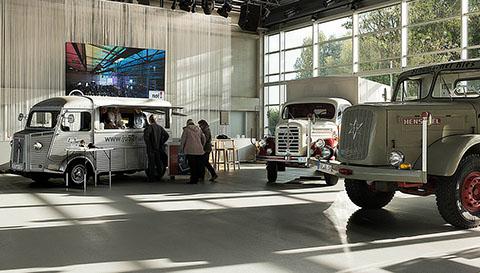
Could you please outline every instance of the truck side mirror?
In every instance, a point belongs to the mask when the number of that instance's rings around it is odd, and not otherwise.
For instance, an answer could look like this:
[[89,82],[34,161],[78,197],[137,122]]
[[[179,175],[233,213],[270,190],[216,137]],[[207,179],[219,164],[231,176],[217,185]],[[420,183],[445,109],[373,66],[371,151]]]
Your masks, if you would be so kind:
[[26,116],[22,113],[21,112],[18,116],[18,121],[22,121],[25,117]]

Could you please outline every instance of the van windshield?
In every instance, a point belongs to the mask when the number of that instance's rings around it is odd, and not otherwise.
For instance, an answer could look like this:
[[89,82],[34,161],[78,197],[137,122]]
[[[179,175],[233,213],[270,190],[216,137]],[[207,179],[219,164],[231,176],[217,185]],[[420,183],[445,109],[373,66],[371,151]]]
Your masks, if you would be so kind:
[[59,111],[32,111],[29,115],[27,122],[27,126],[28,128],[32,128],[51,129],[55,127],[58,119]]
[[310,116],[315,116],[316,119],[333,119],[335,116],[335,105],[328,103],[300,103],[298,104],[291,104],[284,107],[282,115],[282,119],[306,119]]

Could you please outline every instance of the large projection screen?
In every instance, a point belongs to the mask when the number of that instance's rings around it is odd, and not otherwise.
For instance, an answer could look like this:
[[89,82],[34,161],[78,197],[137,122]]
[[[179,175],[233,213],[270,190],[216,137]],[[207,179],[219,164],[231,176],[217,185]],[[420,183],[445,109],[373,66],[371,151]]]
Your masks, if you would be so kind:
[[70,94],[73,90],[79,90],[85,95],[124,97],[146,98],[160,94],[164,94],[165,90],[165,50],[133,48],[120,46],[102,45],[68,42],[65,44],[66,56],[66,95]]

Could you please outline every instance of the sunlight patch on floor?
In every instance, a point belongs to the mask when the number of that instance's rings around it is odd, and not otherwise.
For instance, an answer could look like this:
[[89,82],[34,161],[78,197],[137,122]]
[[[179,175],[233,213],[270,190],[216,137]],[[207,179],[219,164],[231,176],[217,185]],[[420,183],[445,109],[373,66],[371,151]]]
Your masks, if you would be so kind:
[[124,261],[95,263],[72,265],[68,266],[54,267],[28,268],[22,269],[0,270],[0,273],[36,273],[51,272],[74,273],[94,272],[97,273],[117,273],[161,269],[177,269],[202,266],[208,265],[208,262],[204,261],[180,262],[174,262],[169,259],[152,259],[150,260]]

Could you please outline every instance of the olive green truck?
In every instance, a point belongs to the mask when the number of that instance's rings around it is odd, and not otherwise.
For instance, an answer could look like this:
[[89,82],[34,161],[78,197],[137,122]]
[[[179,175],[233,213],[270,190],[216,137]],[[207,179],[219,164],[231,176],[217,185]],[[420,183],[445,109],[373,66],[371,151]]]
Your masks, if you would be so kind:
[[344,178],[346,191],[351,201],[362,208],[377,209],[387,205],[392,199],[396,191],[404,193],[425,196],[435,193],[437,206],[441,215],[448,223],[460,228],[471,228],[480,226],[480,61],[461,61],[414,69],[400,74],[393,93],[392,102],[355,105],[344,110],[336,161],[314,160],[318,171],[324,175]]

